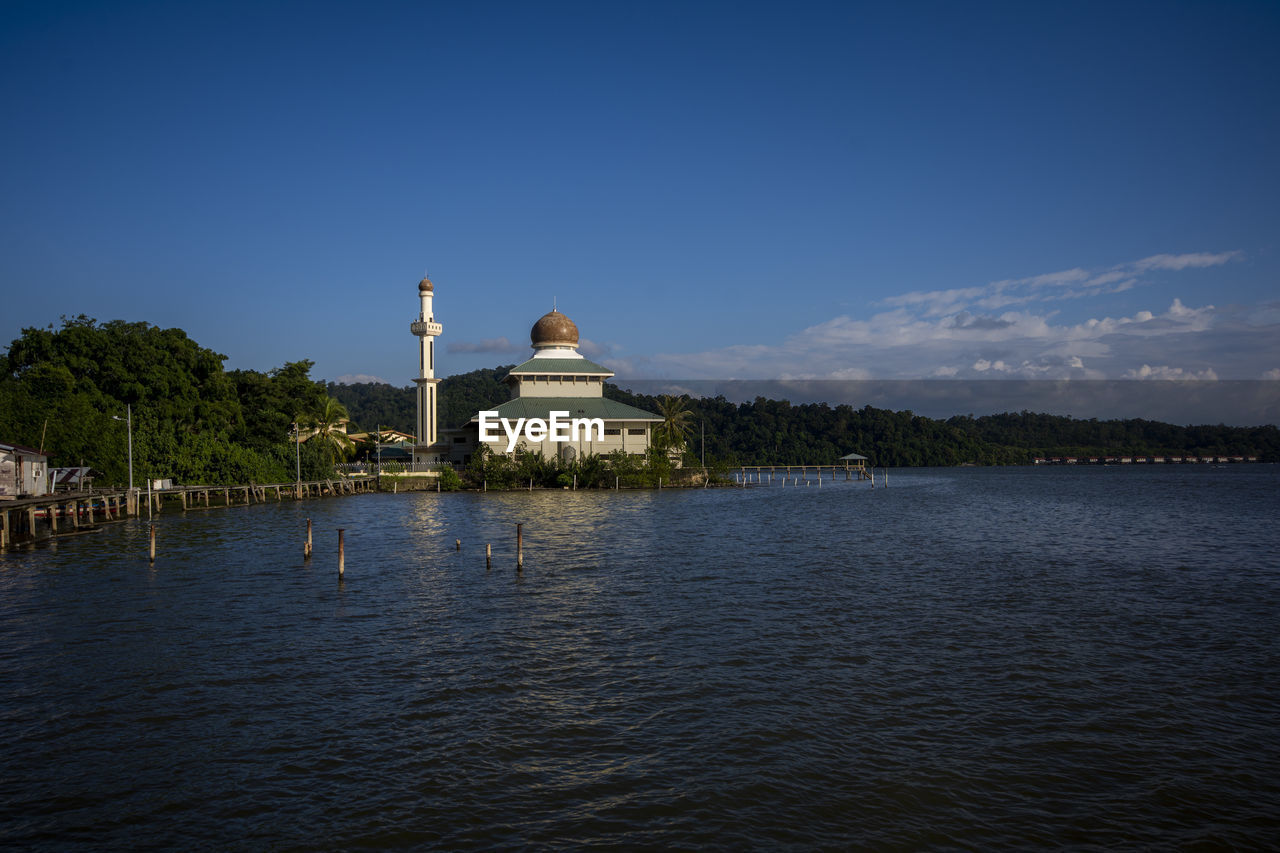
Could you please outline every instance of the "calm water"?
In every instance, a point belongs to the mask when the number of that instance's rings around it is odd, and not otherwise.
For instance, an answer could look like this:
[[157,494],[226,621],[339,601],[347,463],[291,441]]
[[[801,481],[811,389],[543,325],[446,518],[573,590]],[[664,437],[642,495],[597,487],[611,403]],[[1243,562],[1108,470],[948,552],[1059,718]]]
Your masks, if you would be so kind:
[[[149,569],[143,521],[31,550],[0,555],[0,845],[55,850],[110,847],[272,849],[651,847],[796,848],[1267,846],[1280,836],[1280,471],[1273,465],[1226,468],[959,469],[894,472],[888,490],[862,484],[657,492],[373,495],[163,516],[158,525],[160,559]],[[514,523],[525,522],[526,572],[514,575]],[[316,556],[304,565],[301,549],[306,516],[316,522]],[[336,527],[346,527],[346,581],[336,579]],[[484,543],[493,542],[494,570],[485,572]]]

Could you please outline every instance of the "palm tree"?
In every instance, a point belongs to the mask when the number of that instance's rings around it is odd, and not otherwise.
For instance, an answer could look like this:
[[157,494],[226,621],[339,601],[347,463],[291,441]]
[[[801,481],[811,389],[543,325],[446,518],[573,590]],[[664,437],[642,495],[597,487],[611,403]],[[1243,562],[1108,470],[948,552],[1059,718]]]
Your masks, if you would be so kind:
[[665,395],[659,399],[659,411],[664,420],[654,428],[654,436],[657,444],[661,447],[675,451],[681,451],[685,445],[685,439],[691,428],[690,420],[694,413],[685,407],[686,398]]
[[346,433],[346,425],[349,420],[348,412],[344,405],[333,397],[327,397],[321,409],[304,417],[305,427],[311,431],[306,441],[319,436],[331,464],[338,457],[344,457],[354,449],[354,442]]

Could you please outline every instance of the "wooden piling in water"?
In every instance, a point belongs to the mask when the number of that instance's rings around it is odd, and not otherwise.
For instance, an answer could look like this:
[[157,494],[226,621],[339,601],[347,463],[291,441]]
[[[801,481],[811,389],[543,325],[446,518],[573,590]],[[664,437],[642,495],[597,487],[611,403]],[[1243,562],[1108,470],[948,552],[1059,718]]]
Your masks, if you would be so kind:
[[486,570],[491,570],[491,543],[486,543]]
[[455,539],[455,550],[460,553],[460,539]]
[[517,571],[518,573],[522,572],[523,566],[522,523],[517,523]]
[[149,562],[154,564],[156,557],[156,540],[155,523],[150,523],[149,542]]
[[338,573],[341,580],[344,574],[344,564],[345,560],[344,547],[344,529],[338,529]]
[[312,539],[312,520],[308,517],[307,522],[306,540],[304,546],[304,560],[308,560],[311,558],[313,550]]

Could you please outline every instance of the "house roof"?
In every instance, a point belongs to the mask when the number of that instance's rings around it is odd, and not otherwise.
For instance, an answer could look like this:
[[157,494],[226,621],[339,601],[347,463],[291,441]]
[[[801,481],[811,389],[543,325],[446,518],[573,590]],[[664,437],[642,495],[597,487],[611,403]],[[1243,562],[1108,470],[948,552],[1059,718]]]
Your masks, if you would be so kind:
[[509,371],[508,376],[530,374],[569,374],[614,376],[612,371],[587,359],[534,357],[514,367]]
[[37,449],[21,445],[0,442],[0,450],[11,451],[15,451],[25,455],[33,455],[42,457],[46,457],[49,455]]
[[867,460],[868,457],[855,453],[851,453],[841,457],[840,458],[841,461],[850,461]]
[[[533,418],[548,419],[551,411],[569,411],[568,418],[600,418],[607,420],[662,421],[660,416],[626,404],[606,398],[552,397],[520,397],[503,403],[495,408],[499,417],[508,419]],[[478,422],[478,413],[470,422]]]

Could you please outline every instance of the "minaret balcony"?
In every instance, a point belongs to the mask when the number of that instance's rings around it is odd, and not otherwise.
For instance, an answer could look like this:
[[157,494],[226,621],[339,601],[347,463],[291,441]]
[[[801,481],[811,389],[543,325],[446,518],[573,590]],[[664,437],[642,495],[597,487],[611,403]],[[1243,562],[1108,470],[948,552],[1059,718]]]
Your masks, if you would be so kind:
[[411,323],[410,327],[412,334],[420,337],[429,336],[438,336],[442,334],[442,325],[434,322],[419,320]]

